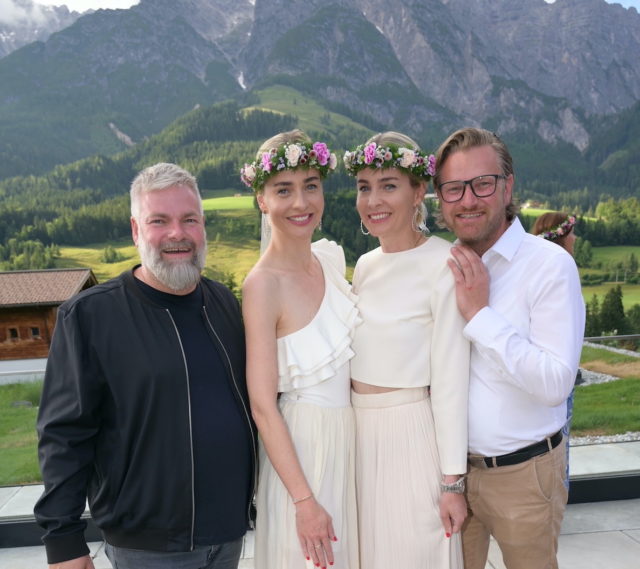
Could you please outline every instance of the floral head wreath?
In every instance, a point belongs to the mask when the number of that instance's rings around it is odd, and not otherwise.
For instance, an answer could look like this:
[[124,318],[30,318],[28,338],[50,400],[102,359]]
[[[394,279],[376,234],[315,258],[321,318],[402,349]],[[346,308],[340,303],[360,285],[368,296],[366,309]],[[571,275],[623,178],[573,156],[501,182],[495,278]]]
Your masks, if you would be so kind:
[[417,150],[392,144],[384,146],[379,146],[374,142],[364,145],[359,145],[353,150],[346,152],[343,159],[348,175],[355,176],[361,170],[365,168],[398,168],[427,181],[435,175],[436,169],[435,155],[424,154]]
[[322,179],[337,167],[337,159],[335,153],[330,152],[326,144],[322,142],[315,142],[309,146],[305,143],[286,143],[269,151],[262,153],[260,160],[254,161],[250,164],[245,164],[240,171],[240,178],[245,185],[255,191],[260,191],[269,178],[286,169],[295,170],[299,168],[308,169],[317,169]]
[[542,232],[538,236],[548,240],[554,241],[570,233],[576,222],[576,216],[569,216],[563,223],[559,225],[555,228],[551,230]]

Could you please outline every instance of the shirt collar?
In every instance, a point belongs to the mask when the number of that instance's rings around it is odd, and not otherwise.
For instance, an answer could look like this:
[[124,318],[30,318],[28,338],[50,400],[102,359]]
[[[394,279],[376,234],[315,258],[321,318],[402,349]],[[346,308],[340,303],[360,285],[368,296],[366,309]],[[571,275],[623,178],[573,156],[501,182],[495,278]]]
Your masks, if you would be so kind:
[[526,233],[519,219],[516,216],[513,221],[492,247],[482,256],[483,260],[487,260],[496,255],[501,255],[506,261],[511,261],[519,248],[526,234]]

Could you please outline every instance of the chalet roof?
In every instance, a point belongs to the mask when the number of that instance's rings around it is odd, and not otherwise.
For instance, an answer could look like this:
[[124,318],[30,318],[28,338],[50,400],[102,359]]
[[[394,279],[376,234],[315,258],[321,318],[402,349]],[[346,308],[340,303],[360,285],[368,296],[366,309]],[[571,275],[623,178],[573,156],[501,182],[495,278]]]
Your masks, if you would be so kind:
[[56,305],[60,304],[82,290],[98,283],[91,269],[57,269],[16,271],[0,272],[0,306]]

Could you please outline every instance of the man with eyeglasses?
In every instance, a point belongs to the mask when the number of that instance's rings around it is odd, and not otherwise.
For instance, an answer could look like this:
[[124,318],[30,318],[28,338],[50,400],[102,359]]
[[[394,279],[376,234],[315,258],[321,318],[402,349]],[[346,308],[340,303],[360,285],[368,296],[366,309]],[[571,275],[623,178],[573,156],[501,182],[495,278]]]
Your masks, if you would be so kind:
[[458,237],[449,264],[455,278],[458,308],[467,322],[463,334],[472,342],[469,403],[469,451],[466,493],[470,514],[463,528],[464,569],[485,569],[491,534],[497,540],[507,569],[557,568],[557,543],[568,494],[563,482],[565,467],[565,443],[561,432],[566,418],[566,401],[573,387],[583,340],[585,314],[578,273],[572,257],[562,248],[526,233],[516,215],[518,210],[512,199],[514,180],[512,159],[506,146],[493,132],[469,127],[453,133],[440,147],[436,156],[437,171],[433,181],[441,204],[441,220]]

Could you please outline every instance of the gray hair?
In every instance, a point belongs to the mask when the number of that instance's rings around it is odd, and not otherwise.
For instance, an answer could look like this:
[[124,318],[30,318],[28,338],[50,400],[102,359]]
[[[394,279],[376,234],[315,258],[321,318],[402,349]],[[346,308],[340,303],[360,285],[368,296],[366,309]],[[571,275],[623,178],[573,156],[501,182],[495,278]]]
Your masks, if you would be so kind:
[[200,206],[200,213],[203,214],[202,200],[200,194],[197,183],[196,178],[186,170],[172,163],[158,163],[142,170],[137,175],[132,182],[130,190],[131,212],[132,217],[137,218],[140,210],[140,198],[143,193],[167,189],[174,186],[184,186],[191,190],[197,198]]

